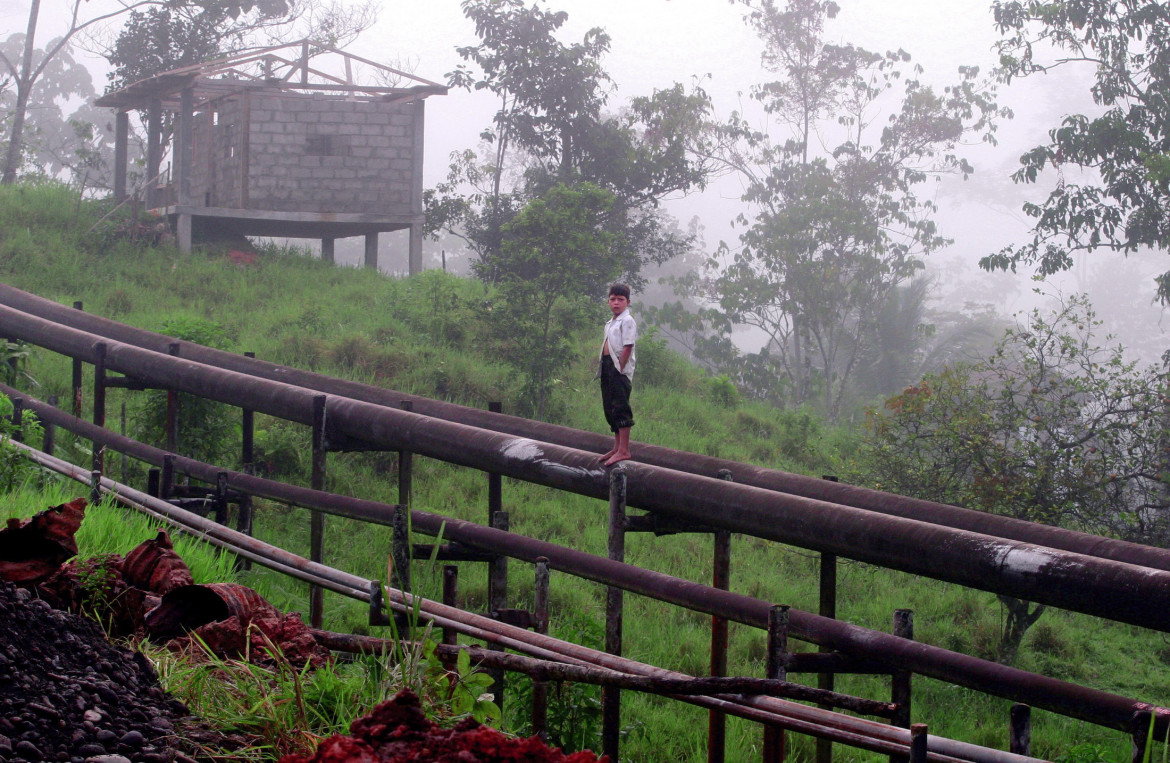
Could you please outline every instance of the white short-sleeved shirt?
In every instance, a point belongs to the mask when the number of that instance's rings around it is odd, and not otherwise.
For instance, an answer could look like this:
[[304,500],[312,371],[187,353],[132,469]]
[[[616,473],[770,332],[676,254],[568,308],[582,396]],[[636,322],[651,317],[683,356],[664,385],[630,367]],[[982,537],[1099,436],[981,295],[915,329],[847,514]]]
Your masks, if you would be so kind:
[[[628,308],[619,315],[606,323],[602,350],[603,352],[607,341],[615,369],[619,367],[620,356],[623,348],[628,345],[635,345],[637,334],[636,324]],[[636,357],[636,349],[633,349],[621,373],[632,381],[634,372]]]

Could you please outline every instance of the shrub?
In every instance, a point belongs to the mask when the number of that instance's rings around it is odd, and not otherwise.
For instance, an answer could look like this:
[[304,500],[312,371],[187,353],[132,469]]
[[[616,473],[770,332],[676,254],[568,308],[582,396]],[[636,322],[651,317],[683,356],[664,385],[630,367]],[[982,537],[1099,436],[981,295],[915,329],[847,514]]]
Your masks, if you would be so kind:
[[14,412],[14,405],[7,396],[0,394],[0,492],[9,492],[37,470],[22,454],[20,450],[12,444],[12,440],[17,437],[27,440],[39,437],[42,432],[40,425],[32,416],[22,417],[22,426],[18,429],[11,419]]
[[[228,452],[230,443],[238,434],[238,418],[229,406],[196,396],[179,393],[178,398],[178,440],[176,449],[179,453],[205,462],[218,463]],[[232,339],[223,327],[212,321],[185,316],[170,318],[162,323],[161,333],[180,339],[219,349],[226,349]],[[166,437],[167,405],[168,393],[162,390],[152,390],[147,394],[142,409],[135,415],[134,424],[139,440],[164,444]]]

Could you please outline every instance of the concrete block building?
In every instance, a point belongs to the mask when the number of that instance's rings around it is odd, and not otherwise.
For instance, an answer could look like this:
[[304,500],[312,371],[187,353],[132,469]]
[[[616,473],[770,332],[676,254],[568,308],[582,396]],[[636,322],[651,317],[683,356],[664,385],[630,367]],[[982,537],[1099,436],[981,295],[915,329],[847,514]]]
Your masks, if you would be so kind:
[[[446,94],[446,87],[343,52],[302,41],[160,74],[103,96],[96,104],[116,109],[115,195],[126,198],[128,115],[137,110],[147,115],[146,206],[171,218],[181,248],[189,251],[193,237],[208,229],[251,235],[320,239],[323,257],[332,260],[335,238],[365,236],[365,265],[377,268],[378,234],[409,229],[409,272],[421,271],[424,106],[427,96]],[[358,70],[395,85],[357,83]]]

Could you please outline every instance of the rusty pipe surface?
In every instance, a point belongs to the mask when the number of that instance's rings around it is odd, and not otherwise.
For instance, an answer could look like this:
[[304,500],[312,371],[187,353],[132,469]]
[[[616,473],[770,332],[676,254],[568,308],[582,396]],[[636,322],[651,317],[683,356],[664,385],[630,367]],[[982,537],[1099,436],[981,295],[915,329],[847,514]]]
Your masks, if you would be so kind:
[[[630,444],[635,461],[688,473],[713,476],[723,469],[730,470],[738,483],[818,500],[1083,554],[1170,571],[1170,551],[957,507],[751,465],[640,443]],[[600,453],[609,448],[612,439],[599,434],[487,411],[331,377],[179,341],[182,356],[214,366],[390,407],[398,407],[402,401],[410,401],[416,413],[548,443]],[[61,305],[1,283],[0,304],[101,336],[163,353],[176,340]]]
[[[1133,713],[1152,706],[1128,698],[1069,683],[794,609],[789,620],[794,637],[869,659],[880,659],[889,665],[1109,727],[1126,730]],[[412,528],[427,535],[438,535],[485,552],[500,553],[533,563],[544,556],[554,569],[596,582],[760,628],[767,628],[770,603],[535,539],[457,519],[417,510],[412,512]],[[367,500],[330,494],[228,471],[228,486],[268,498],[347,517],[389,524],[396,506]],[[88,438],[100,438],[107,446],[152,463],[161,463],[165,452],[115,434],[0,384],[0,392],[22,397],[25,407],[45,420]],[[186,458],[174,457],[176,470],[209,481],[223,470]],[[198,527],[210,531],[220,526],[198,517]],[[89,473],[69,464],[84,482]]]
[[[1170,572],[1003,539],[633,462],[619,465],[629,476],[629,506],[997,593],[1170,632]],[[404,450],[596,498],[607,497],[607,471],[598,464],[594,454],[340,397],[327,396],[327,415],[342,435],[387,449]],[[106,367],[152,385],[168,387],[310,425],[314,391],[197,363],[95,336],[0,306],[0,328],[7,334],[93,363],[104,344]]]
[[[508,625],[392,589],[385,588],[391,607],[401,612],[419,611],[438,624],[539,657],[583,665],[592,665],[633,675],[683,680],[692,677],[590,649]],[[716,707],[728,713],[763,722],[780,724],[790,729],[877,752],[891,754],[904,753],[909,742],[901,738],[906,731],[882,724],[773,698],[717,697],[671,694],[672,698],[706,707]],[[120,500],[187,530],[202,533],[231,549],[237,545],[248,550],[255,561],[311,582],[318,582],[350,597],[369,601],[369,581],[313,562],[247,536],[103,477],[100,487]],[[934,736],[927,757],[937,763],[1034,763],[1035,759]],[[24,445],[17,444],[33,461],[85,483],[90,475],[83,469]]]

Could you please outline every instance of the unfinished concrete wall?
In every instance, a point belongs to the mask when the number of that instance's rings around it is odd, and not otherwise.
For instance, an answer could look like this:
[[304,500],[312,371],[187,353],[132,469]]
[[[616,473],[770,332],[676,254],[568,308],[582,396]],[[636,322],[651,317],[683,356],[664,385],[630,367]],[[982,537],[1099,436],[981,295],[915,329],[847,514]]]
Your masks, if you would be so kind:
[[244,118],[244,96],[233,96],[216,100],[197,114],[194,129],[194,152],[192,166],[192,202],[197,206],[231,208],[241,208],[243,204],[243,180],[245,139]]
[[318,94],[311,96],[252,93],[248,117],[246,150],[248,169],[246,209],[297,213],[329,212],[384,215],[411,214],[413,189],[417,188],[413,175],[416,164],[415,106],[411,103],[391,103],[370,99],[351,100]]

